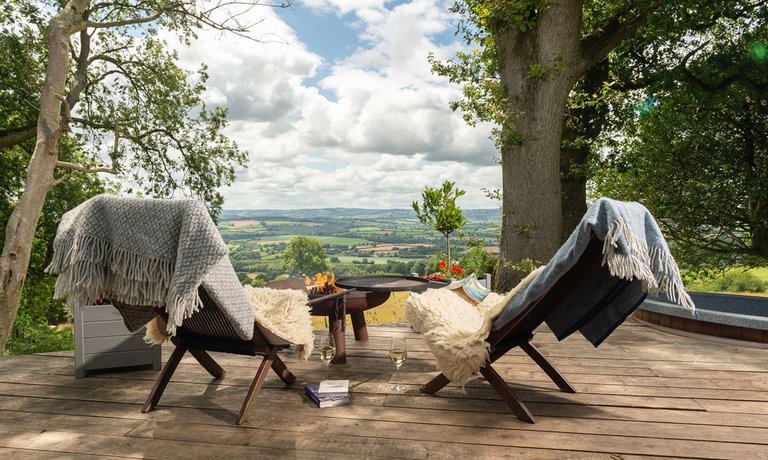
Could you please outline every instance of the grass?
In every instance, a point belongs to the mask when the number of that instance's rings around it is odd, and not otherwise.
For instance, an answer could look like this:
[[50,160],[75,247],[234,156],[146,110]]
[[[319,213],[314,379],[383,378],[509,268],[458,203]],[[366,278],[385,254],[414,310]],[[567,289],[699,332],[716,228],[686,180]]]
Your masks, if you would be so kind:
[[[361,238],[341,237],[327,236],[317,236],[311,237],[321,243],[319,244],[335,246],[353,246],[371,244],[371,241]],[[278,235],[274,236],[270,236],[258,237],[252,240],[254,242],[261,245],[270,244],[274,244],[284,242],[289,242],[291,238],[298,235]]]
[[367,233],[378,232],[382,230],[382,229],[378,227],[353,227],[355,228],[351,228],[347,231],[352,232],[362,232],[360,233],[367,232]]
[[744,271],[743,268],[736,267],[727,270],[720,276],[707,279],[702,279],[687,283],[686,287],[688,291],[699,292],[725,292],[734,293],[763,294],[768,291],[768,267],[761,267]]
[[320,223],[300,221],[278,220],[265,220],[261,221],[266,225],[279,226],[291,225],[289,226],[295,226],[314,227],[320,226],[324,225]]
[[256,229],[263,230],[263,226],[260,221],[252,220],[245,220],[241,221],[230,221],[222,222],[222,225],[228,225],[235,228],[240,229],[251,227]]
[[396,257],[380,256],[376,257],[370,256],[337,256],[339,259],[339,263],[345,263],[347,264],[355,262],[360,262],[365,258],[369,263],[372,262],[376,265],[385,265],[388,261],[403,262],[411,262],[415,260],[419,260],[419,258],[410,258]]

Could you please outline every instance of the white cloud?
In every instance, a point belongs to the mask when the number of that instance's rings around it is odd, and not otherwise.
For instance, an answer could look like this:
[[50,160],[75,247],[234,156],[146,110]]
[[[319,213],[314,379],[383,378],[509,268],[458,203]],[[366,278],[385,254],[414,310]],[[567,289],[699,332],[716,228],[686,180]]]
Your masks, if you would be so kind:
[[301,4],[317,11],[331,12],[359,24],[358,48],[345,58],[330,62],[312,52],[272,9],[255,9],[264,21],[256,27],[258,33],[281,38],[276,42],[259,44],[231,35],[203,32],[190,48],[180,50],[181,59],[192,69],[206,61],[210,77],[205,100],[229,108],[231,123],[226,133],[249,153],[249,164],[225,192],[225,208],[290,208],[338,206],[351,207],[404,208],[419,197],[425,185],[436,186],[448,178],[468,192],[461,200],[463,208],[496,206],[479,191],[481,187],[494,188],[500,185],[500,169],[491,162],[495,151],[488,138],[490,127],[470,128],[447,105],[460,97],[460,88],[431,73],[426,57],[429,52],[445,60],[462,46],[457,42],[440,44],[434,36],[453,29],[445,1],[414,0],[394,6],[383,0],[306,0]]
[[302,0],[301,4],[320,12],[327,12],[331,11],[341,16],[345,15],[353,11],[364,16],[367,12],[384,10],[384,6],[387,1],[383,0]]

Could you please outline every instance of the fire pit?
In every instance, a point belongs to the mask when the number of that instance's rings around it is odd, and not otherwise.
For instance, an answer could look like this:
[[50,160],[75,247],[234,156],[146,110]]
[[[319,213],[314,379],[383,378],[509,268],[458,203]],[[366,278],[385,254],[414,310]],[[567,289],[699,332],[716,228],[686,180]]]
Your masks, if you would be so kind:
[[301,279],[290,279],[268,283],[264,286],[275,289],[292,289],[306,291],[310,300],[311,316],[328,316],[329,333],[333,334],[336,345],[336,355],[332,362],[334,364],[346,364],[345,333],[344,319],[346,314],[346,298],[349,291],[333,286],[333,275],[331,274],[328,280],[318,284],[318,274],[313,278],[306,277],[306,281]]
[[354,276],[341,278],[336,281],[336,286],[348,289],[355,289],[370,292],[389,292],[408,291],[421,292],[430,287],[436,287],[428,279],[419,277],[395,275],[373,275],[369,276]]
[[392,292],[399,292],[406,291],[421,292],[429,288],[440,288],[448,285],[446,283],[436,282],[424,278],[399,275],[363,275],[338,278],[336,282],[336,286],[349,289],[349,293],[346,298],[346,306],[351,318],[356,340],[363,341],[368,341],[367,326],[363,312],[381,305],[389,298]]
[[[390,297],[391,292],[404,291],[421,291],[426,289],[443,287],[447,284],[416,277],[392,275],[352,276],[333,280],[333,274],[330,274],[330,283],[321,279],[322,283],[318,283],[318,274],[314,278],[292,279],[268,283],[266,287],[278,289],[295,289],[307,291],[311,302],[311,315],[316,316],[328,316],[329,332],[333,334],[337,350],[333,364],[346,364],[345,327],[345,316],[349,313],[356,341],[368,341],[368,334],[364,311],[380,306]],[[335,284],[336,294],[327,294],[322,292],[312,293],[312,287],[321,284]]]

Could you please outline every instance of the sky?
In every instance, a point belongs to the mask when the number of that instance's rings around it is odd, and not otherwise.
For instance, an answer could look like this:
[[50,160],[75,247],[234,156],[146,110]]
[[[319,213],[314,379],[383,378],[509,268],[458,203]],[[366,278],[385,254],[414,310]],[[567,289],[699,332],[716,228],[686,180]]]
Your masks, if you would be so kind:
[[365,208],[407,208],[420,197],[425,186],[437,187],[448,179],[467,192],[456,203],[464,209],[498,207],[498,203],[486,197],[480,188],[499,188],[502,170],[494,161],[495,152],[488,124],[470,128],[448,105],[461,97],[461,88],[432,73],[426,56],[431,52],[440,59],[448,59],[464,46],[455,34],[457,17],[448,11],[453,0],[296,0],[291,9],[257,7],[241,20],[260,21],[252,27],[252,35],[262,42],[213,31],[204,31],[187,47],[167,38],[178,51],[182,66],[191,70],[206,62],[209,76],[205,97],[206,103],[228,108],[230,124],[224,132],[248,153],[248,164],[237,170],[235,183],[222,188],[225,209],[291,209],[332,207]]

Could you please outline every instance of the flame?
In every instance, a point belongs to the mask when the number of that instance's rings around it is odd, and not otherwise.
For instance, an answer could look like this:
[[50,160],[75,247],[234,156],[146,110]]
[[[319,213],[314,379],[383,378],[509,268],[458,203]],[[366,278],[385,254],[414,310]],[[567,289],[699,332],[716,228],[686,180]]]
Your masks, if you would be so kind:
[[337,288],[335,284],[335,276],[333,272],[326,272],[324,273],[316,273],[313,278],[311,278],[305,274],[305,281],[308,291],[314,294],[328,294],[336,292]]

